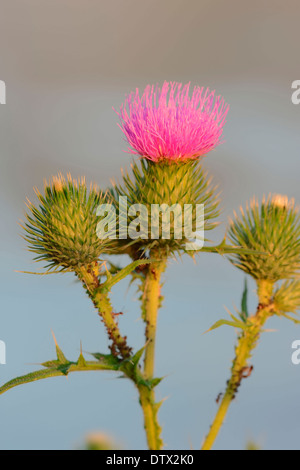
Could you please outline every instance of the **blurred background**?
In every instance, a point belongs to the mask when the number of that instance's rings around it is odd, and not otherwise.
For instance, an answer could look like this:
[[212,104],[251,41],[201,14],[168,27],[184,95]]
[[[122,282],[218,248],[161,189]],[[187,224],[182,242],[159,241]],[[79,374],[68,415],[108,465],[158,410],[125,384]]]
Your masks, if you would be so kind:
[[[74,360],[78,357],[80,340],[86,352],[105,351],[107,344],[102,325],[85,294],[70,274],[40,277],[21,274],[15,270],[35,270],[43,267],[33,264],[22,239],[18,221],[24,218],[26,196],[35,201],[33,186],[43,188],[43,181],[59,171],[86,176],[105,188],[112,178],[120,178],[120,167],[127,167],[131,162],[112,107],[117,109],[131,90],[166,80],[186,82],[215,89],[230,105],[223,143],[202,162],[222,191],[222,224],[211,236],[216,243],[224,236],[228,215],[255,194],[259,197],[270,192],[286,194],[300,202],[299,172],[300,168],[300,107],[291,103],[291,83],[299,78],[300,1],[173,0],[0,0],[0,79],[7,83],[7,104],[0,107],[1,307],[0,337],[7,345],[7,365],[0,365],[0,383],[37,368],[39,363],[54,358],[55,352],[50,330],[54,331],[60,345],[67,357]],[[164,306],[160,313],[157,352],[157,376],[167,376],[157,390],[158,398],[168,397],[159,414],[167,449],[198,449],[216,411],[215,398],[224,388],[233,356],[235,332],[227,327],[202,335],[216,320],[226,317],[225,308],[239,307],[244,278],[226,259],[215,255],[202,254],[195,263],[188,259],[171,263],[165,275]],[[110,373],[89,373],[35,383],[11,390],[0,398],[0,449],[71,449],[80,446],[85,435],[91,432],[108,432],[122,448],[142,449],[146,446],[141,413],[134,388],[129,381],[118,380]],[[272,319],[268,325],[277,331],[264,334],[253,360],[255,372],[243,385],[216,443],[215,449],[245,449],[247,441],[254,441],[265,449],[300,449],[300,366],[291,365],[292,341],[300,338],[300,327],[281,319]],[[112,293],[115,309],[124,313],[119,325],[136,348],[143,346],[143,331],[136,291],[125,282]],[[257,303],[252,282],[250,305],[253,310]]]

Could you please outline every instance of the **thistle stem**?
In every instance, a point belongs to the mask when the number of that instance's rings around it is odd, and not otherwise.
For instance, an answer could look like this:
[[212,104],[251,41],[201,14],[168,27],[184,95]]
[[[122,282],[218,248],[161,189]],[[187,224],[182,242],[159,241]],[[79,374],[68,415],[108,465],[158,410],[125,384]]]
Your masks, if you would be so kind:
[[[87,268],[82,266],[78,272],[78,276],[84,284],[87,290],[89,296],[93,302],[107,330],[109,337],[112,341],[111,350],[113,355],[120,354],[124,360],[131,358],[131,349],[127,344],[127,338],[122,336],[115,320],[111,303],[108,294],[102,291],[98,276],[98,264],[95,264]],[[135,384],[138,390],[140,402],[143,411],[144,419],[144,426],[146,434],[148,446],[150,450],[154,450],[161,449],[163,443],[160,438],[161,429],[157,421],[157,413],[159,405],[155,403],[154,394],[153,390],[135,380],[134,377],[129,377]],[[146,378],[143,373],[143,379]]]
[[234,399],[243,379],[249,377],[253,369],[249,365],[249,361],[256,346],[262,331],[263,326],[272,313],[273,308],[272,297],[273,284],[265,281],[258,281],[258,287],[259,305],[256,314],[248,318],[247,327],[241,334],[238,339],[237,345],[235,351],[235,357],[231,372],[231,377],[227,383],[226,390],[212,425],[202,447],[202,450],[210,450],[212,447],[226,417],[230,404]]
[[158,422],[157,417],[157,413],[159,408],[159,404],[156,404],[153,390],[149,390],[146,386],[138,386],[140,402],[143,411],[144,419],[144,427],[146,434],[147,441],[149,450],[159,450],[163,447],[163,442],[160,436],[161,432],[161,428]]
[[87,268],[85,267],[81,267],[78,273],[78,277],[82,280],[86,287],[87,292],[99,314],[106,328],[109,338],[112,342],[110,347],[112,354],[116,356],[120,354],[123,359],[128,359],[131,353],[131,349],[127,344],[127,338],[122,336],[118,326],[114,317],[113,309],[109,298],[108,293],[102,291],[98,276],[98,264],[96,264]]
[[[146,340],[146,344],[144,364],[144,373],[145,379],[151,380],[154,374],[155,360],[155,347],[158,311],[160,306],[161,294],[161,275],[166,266],[166,261],[152,262],[147,268],[144,281],[144,290],[142,298],[144,318],[146,325],[145,334]],[[157,419],[157,413],[160,405],[155,403],[155,394],[153,389],[151,390],[141,390],[140,399],[144,413],[144,420],[149,448],[152,450],[160,450],[163,446],[163,442],[160,437],[161,429]],[[149,257],[157,260],[157,253],[152,252]]]
[[146,378],[150,379],[153,378],[155,363],[155,348],[158,310],[160,306],[161,288],[161,275],[165,269],[166,265],[165,261],[152,263],[148,268],[145,279],[143,299],[143,307],[146,325],[145,335],[146,339],[146,346],[144,364],[144,371]]

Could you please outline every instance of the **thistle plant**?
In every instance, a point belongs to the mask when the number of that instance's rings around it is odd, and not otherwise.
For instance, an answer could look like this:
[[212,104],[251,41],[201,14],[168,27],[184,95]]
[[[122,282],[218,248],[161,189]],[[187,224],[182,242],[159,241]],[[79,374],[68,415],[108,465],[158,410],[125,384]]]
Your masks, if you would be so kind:
[[237,328],[240,332],[235,349],[235,356],[231,370],[231,376],[227,383],[226,390],[213,423],[203,445],[202,450],[210,450],[223,423],[230,404],[234,400],[243,379],[251,375],[253,368],[250,362],[254,350],[258,342],[266,322],[272,315],[279,315],[298,323],[297,317],[289,314],[296,314],[300,307],[300,281],[294,278],[299,276],[300,262],[300,217],[294,201],[280,195],[269,195],[268,199],[264,197],[260,205],[255,198],[248,204],[245,212],[242,208],[240,217],[235,212],[235,218],[230,222],[229,235],[230,240],[244,248],[249,248],[265,252],[267,256],[259,256],[249,253],[240,253],[232,255],[230,260],[234,265],[254,278],[257,286],[258,306],[255,314],[249,316],[247,306],[247,285],[245,287],[239,319],[233,316],[231,322],[218,322],[213,328],[220,326],[224,323]]
[[[147,255],[156,261],[147,265],[140,276],[141,284],[142,317],[146,325],[145,333],[146,345],[144,363],[144,374],[149,380],[154,376],[155,343],[158,311],[161,304],[161,276],[167,265],[168,258],[176,253],[182,252],[188,241],[186,236],[178,232],[183,226],[183,209],[188,205],[193,209],[198,204],[206,204],[205,229],[210,230],[216,225],[210,221],[218,216],[218,202],[215,189],[199,165],[200,158],[219,144],[228,107],[220,96],[216,97],[214,92],[195,87],[190,98],[189,93],[190,84],[184,85],[164,82],[162,88],[148,85],[141,97],[138,90],[129,95],[118,113],[121,121],[120,126],[130,147],[129,151],[142,157],[140,168],[135,162],[132,166],[133,180],[127,173],[123,179],[123,186],[114,185],[112,193],[116,201],[119,196],[126,197],[132,207],[137,206],[145,208],[145,215],[140,208],[140,231],[132,246],[134,259],[137,253],[143,257]],[[168,234],[158,219],[153,230],[153,207],[163,212],[173,210],[173,216],[168,212]],[[192,209],[188,214],[195,229],[195,213]],[[128,226],[132,223],[129,215]],[[152,390],[152,399],[156,399]]]
[[[256,314],[248,315],[246,303],[247,289],[244,290],[241,312],[229,321],[220,320],[212,329],[226,323],[241,330],[236,347],[231,376],[217,416],[203,447],[207,449],[211,447],[241,382],[252,370],[249,361],[267,318],[276,314],[297,321],[295,315],[300,306],[300,283],[298,279],[300,256],[300,231],[299,216],[294,202],[284,197],[271,196],[258,205],[256,200],[232,221],[227,235],[218,245],[212,245],[205,235],[218,224],[219,208],[219,195],[216,187],[202,166],[203,157],[222,143],[222,135],[228,108],[223,98],[208,89],[196,87],[190,92],[190,85],[164,82],[162,87],[148,86],[141,95],[138,90],[129,95],[118,113],[120,120],[119,125],[129,146],[129,152],[140,158],[132,162],[130,171],[123,170],[121,181],[115,182],[104,192],[93,183],[88,187],[84,178],[76,179],[59,175],[46,182],[43,193],[36,190],[38,203],[34,204],[28,201],[24,236],[30,251],[36,255],[35,260],[44,263],[44,273],[70,272],[79,280],[93,304],[105,328],[109,342],[109,351],[92,353],[93,361],[88,361],[81,352],[76,362],[68,360],[56,342],[56,359],[42,363],[43,369],[12,380],[0,388],[0,395],[15,386],[54,376],[66,376],[73,372],[110,370],[129,379],[135,386],[142,409],[148,448],[156,451],[163,447],[162,431],[158,419],[158,411],[162,403],[156,401],[155,390],[162,379],[155,376],[155,349],[158,313],[162,303],[162,280],[170,258],[187,254],[196,258],[195,254],[205,252],[226,255],[233,264],[256,279],[259,302]],[[111,288],[130,275],[130,282],[137,282],[141,303],[141,316],[145,324],[145,332],[137,352],[129,345],[111,301]],[[111,254],[126,255],[126,267],[115,266],[110,258]]]

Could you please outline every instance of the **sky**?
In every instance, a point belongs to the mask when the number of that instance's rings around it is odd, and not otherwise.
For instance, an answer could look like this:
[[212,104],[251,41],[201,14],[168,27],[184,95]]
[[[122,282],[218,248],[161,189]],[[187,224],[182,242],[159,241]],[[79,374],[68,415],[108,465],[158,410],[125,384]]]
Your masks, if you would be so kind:
[[[0,281],[0,339],[7,344],[7,365],[0,365],[0,383],[38,368],[38,364],[53,358],[55,354],[51,328],[68,359],[77,359],[81,341],[85,352],[105,351],[107,340],[96,313],[72,274],[33,277],[15,271],[38,270],[26,248],[18,222],[24,219],[26,197],[35,201],[33,186],[42,189],[44,179],[61,172],[71,172],[74,177],[84,175],[106,189],[112,179],[121,179],[121,169],[129,166],[133,157],[128,154],[115,111],[132,90],[168,80],[208,87],[222,95],[230,107],[224,131],[224,143],[203,160],[203,166],[213,177],[221,192],[222,202],[221,226],[210,234],[215,243],[223,239],[229,215],[252,197],[277,192],[300,200],[299,176],[300,164],[300,105],[292,104],[292,81],[300,79],[298,57],[300,5],[298,1],[175,0],[0,0],[0,79],[6,82],[7,103],[0,106],[0,206],[1,210]],[[203,336],[205,331],[220,318],[226,318],[225,306],[231,310],[239,306],[245,277],[224,258],[210,254],[200,254],[196,263],[187,258],[170,262],[164,277],[164,304],[159,316],[156,375],[166,377],[157,389],[158,399],[167,398],[159,414],[167,449],[198,449],[217,410],[215,400],[229,376],[236,333],[226,326]],[[108,432],[126,449],[142,449],[146,446],[141,413],[133,385],[108,373],[88,373],[52,379],[16,388],[0,397],[1,422],[0,449],[74,449],[81,445],[87,432],[94,431]],[[265,449],[300,449],[300,367],[291,364],[292,342],[300,338],[300,327],[280,318],[272,318],[269,323],[270,332],[264,334],[253,357],[254,373],[244,383],[215,445],[215,449],[243,449],[251,438]],[[119,325],[135,348],[143,346],[143,327],[139,314],[136,286],[129,288],[126,280],[113,290],[113,305],[124,313]],[[254,283],[250,280],[250,308],[254,309],[257,302]]]

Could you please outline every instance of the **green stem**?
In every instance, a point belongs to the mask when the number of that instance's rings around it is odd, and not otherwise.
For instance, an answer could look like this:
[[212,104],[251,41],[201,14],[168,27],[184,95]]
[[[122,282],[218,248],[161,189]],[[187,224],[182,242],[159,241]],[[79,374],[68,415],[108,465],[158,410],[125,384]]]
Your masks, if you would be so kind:
[[163,446],[163,442],[160,437],[161,432],[161,428],[158,422],[157,417],[157,413],[159,408],[159,404],[156,404],[153,390],[149,390],[146,386],[138,386],[140,402],[143,411],[144,419],[144,427],[146,434],[149,450],[160,450]]
[[161,297],[161,275],[165,269],[166,265],[166,262],[162,261],[153,263],[148,267],[145,279],[143,299],[143,308],[146,325],[145,335],[146,339],[146,346],[144,364],[144,369],[145,377],[149,379],[153,378],[155,363],[155,348],[157,324],[158,311],[160,307]]
[[113,355],[118,355],[119,352],[123,359],[128,359],[131,354],[131,349],[127,344],[127,338],[122,336],[115,319],[112,306],[107,292],[101,290],[101,286],[97,275],[98,265],[96,264],[88,268],[84,267],[81,267],[78,272],[78,276],[86,286],[87,292],[94,304],[106,328],[109,338],[112,342],[110,348]]
[[243,379],[248,377],[251,373],[252,369],[249,365],[249,361],[256,346],[265,323],[273,311],[272,296],[273,284],[265,281],[258,281],[258,287],[259,305],[256,314],[248,319],[248,328],[244,330],[239,337],[235,352],[235,358],[233,362],[231,377],[227,384],[226,390],[212,425],[202,447],[202,450],[209,450],[211,449],[220,430],[223,424],[230,405],[234,399]]
[[[142,298],[144,319],[146,324],[145,336],[146,340],[146,344],[144,364],[144,378],[150,380],[154,377],[155,357],[155,348],[158,312],[161,301],[161,275],[165,269],[166,265],[166,260],[151,263],[147,268],[144,281],[144,290]],[[155,395],[154,390],[145,390],[140,390],[140,399],[144,412],[144,420],[149,448],[152,450],[160,450],[163,446],[163,442],[160,437],[161,429],[157,419],[157,415],[159,404],[155,403]],[[157,253],[152,252],[149,258],[158,259]]]
[[257,280],[257,294],[259,299],[259,303],[261,307],[262,307],[269,304],[271,299],[272,299],[274,283],[268,280],[264,279],[260,280]]
[[[122,336],[115,320],[109,297],[107,292],[103,291],[99,282],[98,275],[98,265],[95,265],[88,268],[81,267],[77,275],[85,285],[88,293],[98,311],[100,316],[104,323],[110,339],[112,340],[111,351],[115,356],[119,352],[123,359],[130,359],[131,353],[131,349],[127,344],[127,338]],[[159,406],[155,401],[154,392],[144,385],[137,382],[133,377],[129,377],[135,384],[138,390],[140,402],[143,411],[144,419],[144,425],[146,433],[147,441],[150,450],[154,450],[161,449],[162,443],[160,436],[161,429],[157,421],[157,413]],[[151,336],[153,340],[155,337],[155,331],[150,327]],[[143,380],[150,377],[143,374]],[[150,356],[154,355],[154,349]]]

